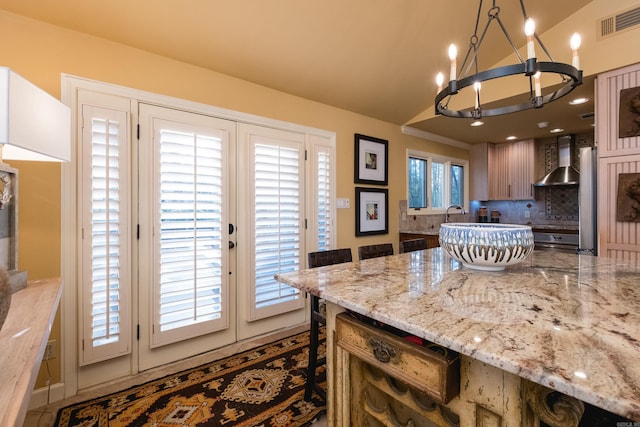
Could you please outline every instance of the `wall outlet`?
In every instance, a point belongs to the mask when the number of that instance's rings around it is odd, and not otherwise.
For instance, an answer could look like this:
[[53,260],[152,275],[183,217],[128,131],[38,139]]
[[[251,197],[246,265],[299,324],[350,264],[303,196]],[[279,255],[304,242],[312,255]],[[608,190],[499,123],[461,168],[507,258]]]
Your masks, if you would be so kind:
[[56,340],[51,340],[49,341],[48,341],[46,346],[43,358],[43,360],[47,360],[55,358],[56,342]]
[[529,210],[525,210],[524,213],[524,218],[528,219],[529,217],[530,219],[530,212]]

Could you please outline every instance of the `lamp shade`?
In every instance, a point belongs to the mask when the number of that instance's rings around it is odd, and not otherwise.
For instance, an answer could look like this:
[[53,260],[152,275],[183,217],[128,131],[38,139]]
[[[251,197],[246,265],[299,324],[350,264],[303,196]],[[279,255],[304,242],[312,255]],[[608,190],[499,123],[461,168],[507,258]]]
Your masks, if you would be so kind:
[[69,161],[71,134],[70,109],[57,99],[6,67],[0,67],[0,141],[3,159],[42,161]]

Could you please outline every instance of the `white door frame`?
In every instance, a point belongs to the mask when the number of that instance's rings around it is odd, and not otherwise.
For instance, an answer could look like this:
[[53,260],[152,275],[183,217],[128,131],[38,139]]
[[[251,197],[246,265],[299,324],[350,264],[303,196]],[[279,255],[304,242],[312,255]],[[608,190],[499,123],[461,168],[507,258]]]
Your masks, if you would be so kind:
[[76,94],[79,89],[91,90],[126,97],[153,104],[165,105],[177,108],[241,122],[318,135],[329,139],[335,147],[336,133],[324,130],[290,123],[167,96],[79,77],[67,74],[61,74],[61,98],[63,103],[72,109],[71,119],[72,133],[71,162],[61,164],[61,271],[64,287],[60,305],[61,337],[61,369],[62,387],[58,384],[53,388],[55,392],[51,397],[51,402],[75,396],[78,390],[78,345],[77,332],[78,328],[77,313],[77,254],[78,240],[76,235],[77,221],[76,209],[77,173],[77,152],[76,148],[77,140],[76,128],[78,129],[76,106]]

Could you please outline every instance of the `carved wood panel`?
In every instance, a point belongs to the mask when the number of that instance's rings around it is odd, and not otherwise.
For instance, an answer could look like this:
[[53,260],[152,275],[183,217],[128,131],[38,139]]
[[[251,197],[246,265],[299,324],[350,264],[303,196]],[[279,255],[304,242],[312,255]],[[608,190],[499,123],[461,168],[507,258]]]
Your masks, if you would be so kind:
[[640,63],[598,75],[596,90],[597,97],[596,108],[596,142],[598,149],[598,221],[599,255],[635,261],[640,259],[640,223],[616,220],[617,203],[616,198],[619,173],[640,173],[640,136],[626,137],[620,138],[620,109],[626,107],[621,104],[621,91],[640,86]]

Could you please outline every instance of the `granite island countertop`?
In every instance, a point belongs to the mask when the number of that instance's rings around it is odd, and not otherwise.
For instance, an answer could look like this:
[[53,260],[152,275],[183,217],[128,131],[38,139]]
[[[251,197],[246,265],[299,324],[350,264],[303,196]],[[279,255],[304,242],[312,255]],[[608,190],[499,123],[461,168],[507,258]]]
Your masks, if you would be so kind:
[[506,371],[633,420],[640,419],[640,265],[606,258],[536,250],[522,263],[499,272],[490,272],[468,269],[448,256],[441,248],[427,250],[277,275],[277,280],[318,296],[345,308],[380,321]]

